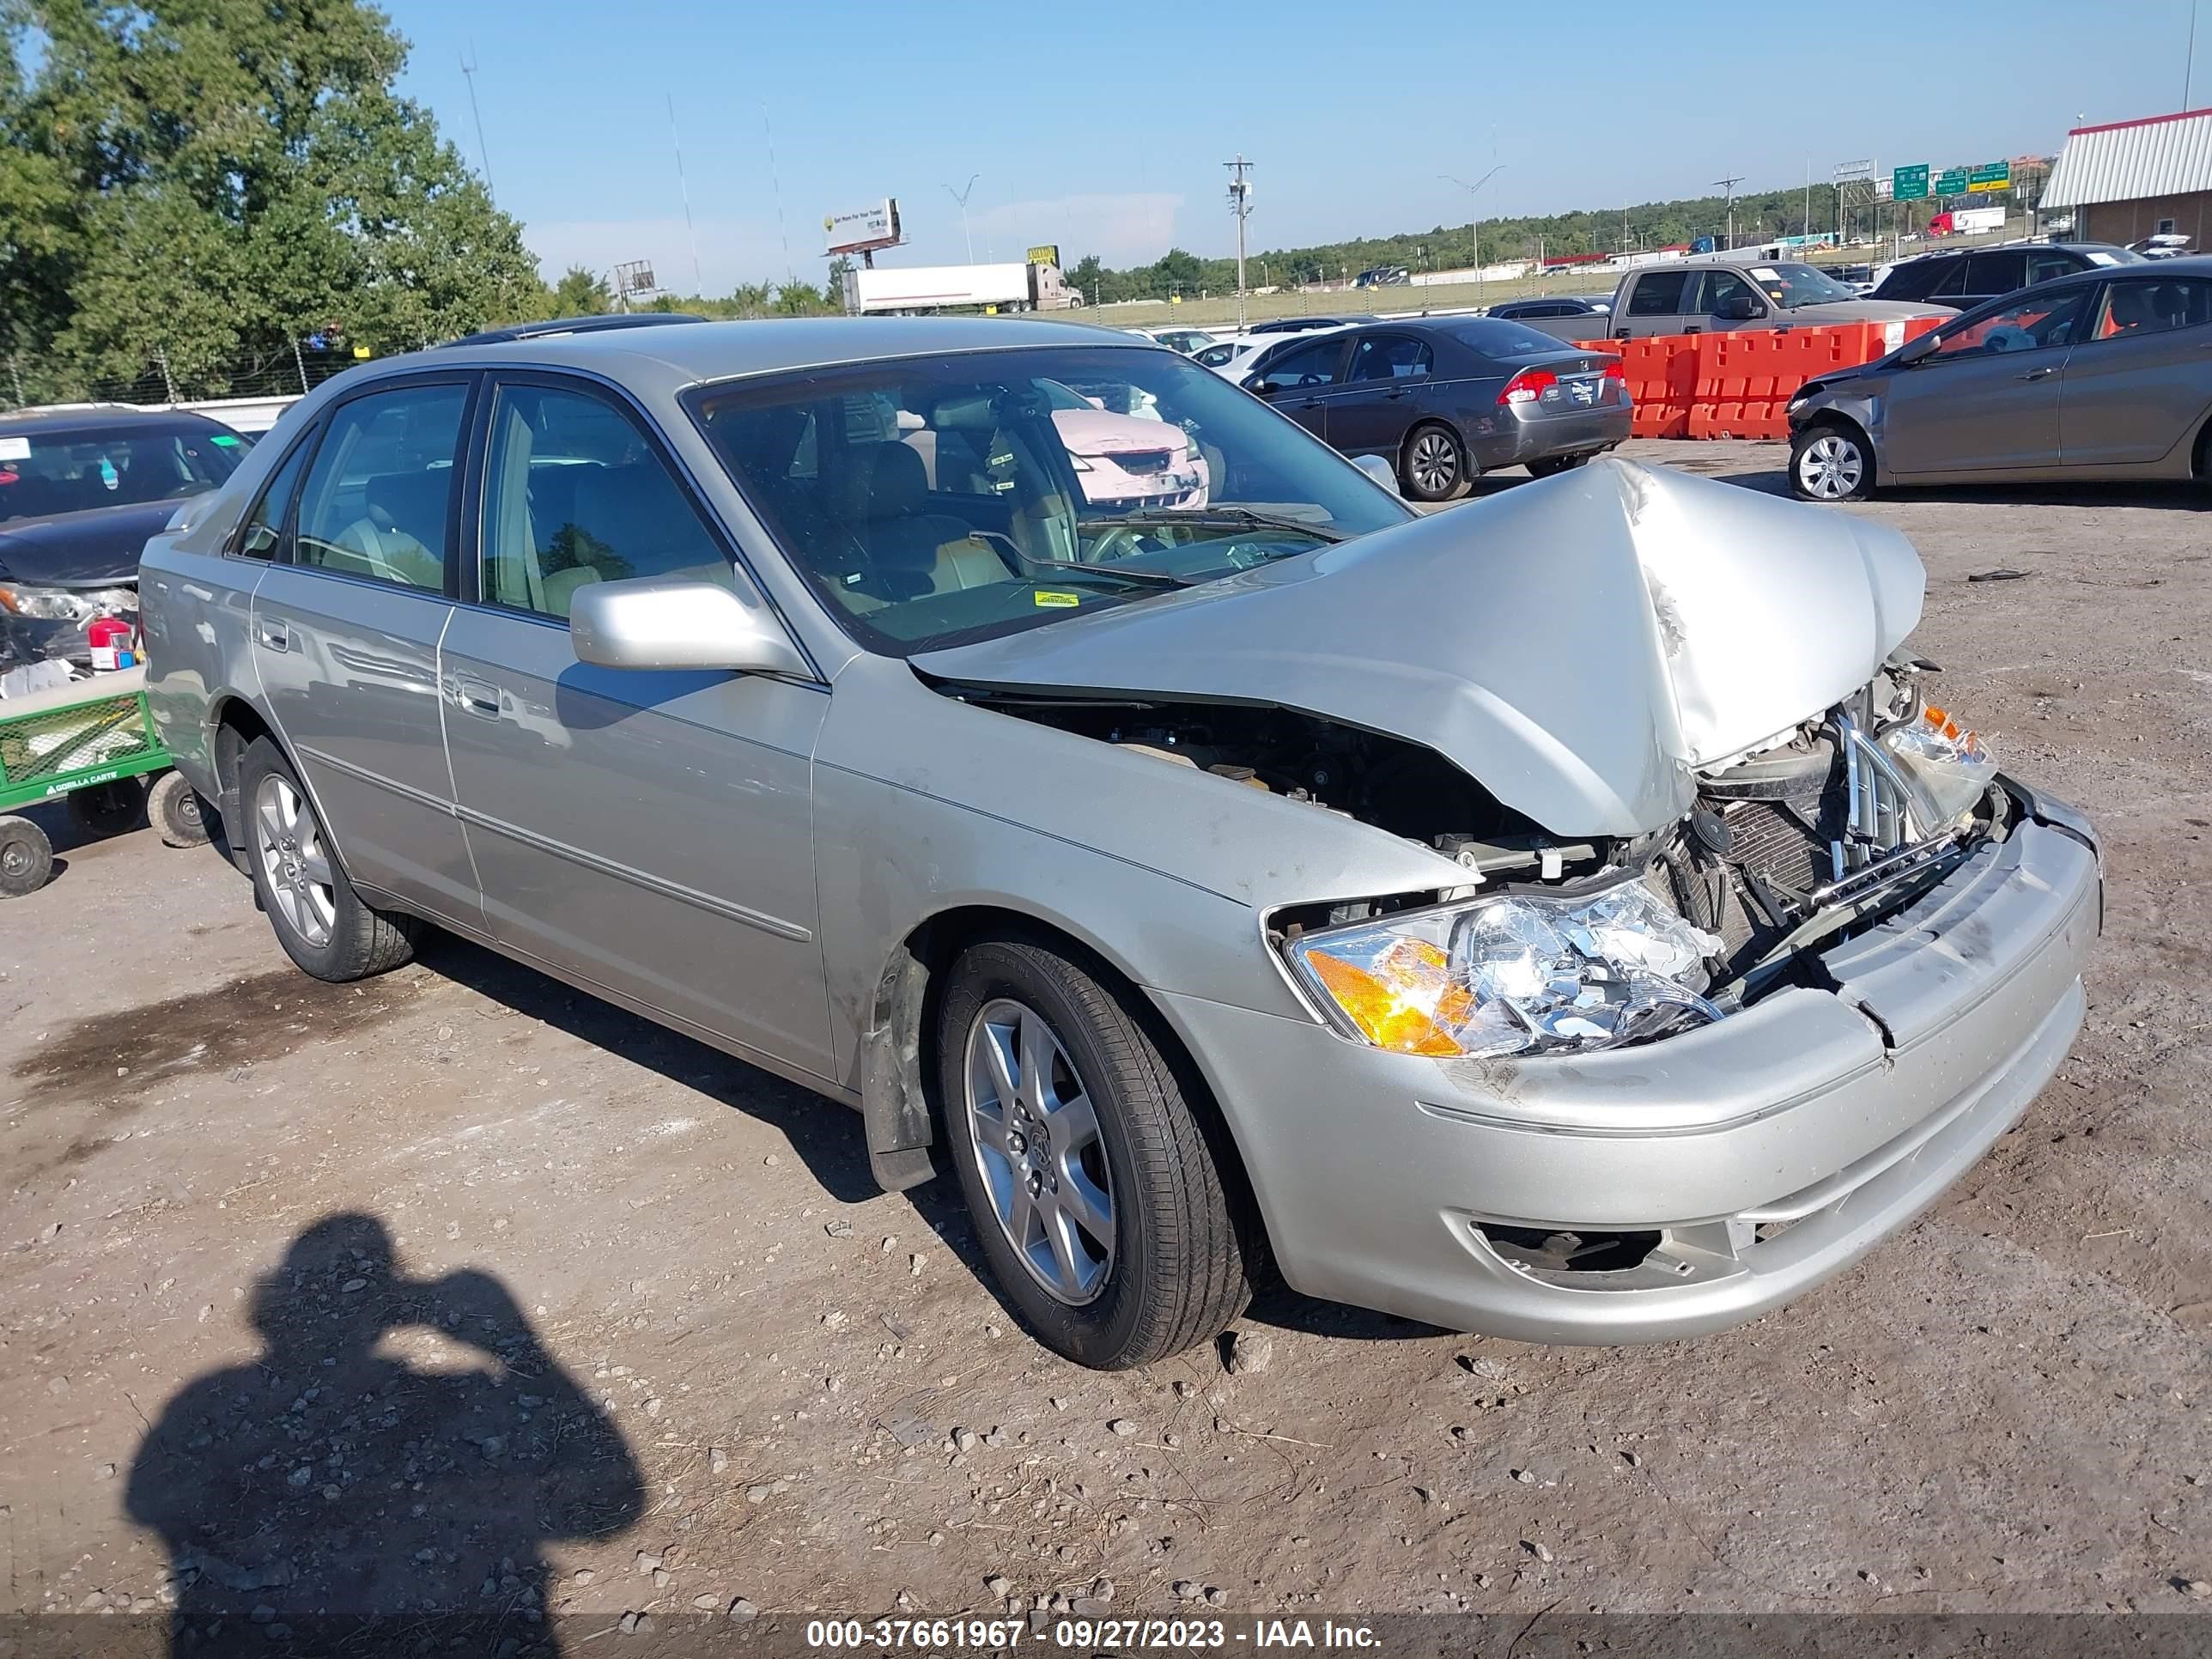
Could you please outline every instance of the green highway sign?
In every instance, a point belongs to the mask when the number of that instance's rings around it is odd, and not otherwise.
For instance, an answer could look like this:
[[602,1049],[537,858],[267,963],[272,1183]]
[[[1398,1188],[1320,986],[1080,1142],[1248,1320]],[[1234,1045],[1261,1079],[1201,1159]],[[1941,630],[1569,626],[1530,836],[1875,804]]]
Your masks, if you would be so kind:
[[1929,195],[1930,168],[1926,163],[1894,168],[1893,174],[1893,199],[1899,201],[1923,199]]
[[1968,173],[1966,168],[1951,168],[1938,173],[1931,184],[1932,193],[1939,198],[1967,193]]
[[1974,167],[1968,174],[1967,191],[1973,193],[1988,193],[2008,189],[2009,185],[2009,162],[2002,161]]

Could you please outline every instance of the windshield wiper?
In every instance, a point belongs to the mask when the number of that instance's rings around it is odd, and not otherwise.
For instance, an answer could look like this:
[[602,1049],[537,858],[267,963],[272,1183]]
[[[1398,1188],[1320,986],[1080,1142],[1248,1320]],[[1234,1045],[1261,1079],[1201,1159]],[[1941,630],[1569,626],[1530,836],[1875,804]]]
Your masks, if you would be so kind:
[[1164,507],[1137,508],[1123,514],[1081,519],[1083,527],[1095,526],[1186,525],[1203,527],[1243,526],[1285,530],[1308,536],[1324,543],[1340,543],[1348,538],[1344,532],[1288,515],[1266,513],[1239,506],[1225,505],[1194,509]]
[[1185,587],[1198,585],[1196,580],[1165,571],[1131,568],[1115,563],[1088,564],[1039,557],[1020,549],[1008,538],[991,531],[972,530],[969,534],[998,547],[1025,569],[1044,573],[1060,580],[1076,580],[1086,576],[1099,576],[1138,586]]

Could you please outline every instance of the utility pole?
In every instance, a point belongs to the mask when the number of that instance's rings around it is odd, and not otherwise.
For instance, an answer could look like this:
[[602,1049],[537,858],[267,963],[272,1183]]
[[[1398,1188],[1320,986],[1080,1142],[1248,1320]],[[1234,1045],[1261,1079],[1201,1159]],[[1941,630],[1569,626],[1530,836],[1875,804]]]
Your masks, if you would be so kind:
[[971,174],[964,188],[956,191],[949,184],[943,186],[959,206],[968,262],[973,264],[972,236],[969,233],[967,207],[968,200],[981,173]]
[[1237,234],[1237,328],[1241,333],[1246,325],[1246,262],[1247,222],[1250,210],[1251,185],[1246,175],[1255,164],[1242,158],[1241,150],[1234,160],[1223,163],[1232,173],[1228,191],[1228,206],[1236,221]]
[[1735,185],[1742,181],[1743,174],[1711,181],[1714,185],[1723,187],[1727,193],[1726,226],[1724,251],[1733,249],[1733,193]]
[[2193,93],[2193,61],[2194,46],[2200,0],[2191,0],[2190,22],[2185,62],[2185,94],[2180,108],[2186,112],[2191,106],[2191,101]]
[[488,194],[494,193],[491,172],[473,77],[477,69],[471,39],[468,55],[460,59],[460,67],[467,85],[473,121],[478,142],[480,161],[483,169]]

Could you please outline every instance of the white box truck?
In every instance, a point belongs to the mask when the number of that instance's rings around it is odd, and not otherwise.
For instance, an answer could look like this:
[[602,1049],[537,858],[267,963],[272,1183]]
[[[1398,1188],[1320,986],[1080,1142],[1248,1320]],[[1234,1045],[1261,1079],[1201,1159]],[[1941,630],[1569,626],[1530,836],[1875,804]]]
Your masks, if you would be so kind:
[[1067,286],[1057,265],[1008,262],[950,266],[854,269],[845,274],[848,311],[864,313],[919,312],[994,306],[1005,310],[1052,310],[1075,307],[1084,303],[1081,292]]

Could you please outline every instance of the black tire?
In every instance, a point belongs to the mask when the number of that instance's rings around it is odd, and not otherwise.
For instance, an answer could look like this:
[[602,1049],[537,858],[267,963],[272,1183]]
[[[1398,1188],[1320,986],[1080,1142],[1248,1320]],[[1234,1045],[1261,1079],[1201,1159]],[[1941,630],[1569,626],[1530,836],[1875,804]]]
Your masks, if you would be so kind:
[[1401,445],[1398,470],[1402,493],[1409,499],[1428,503],[1446,501],[1459,491],[1473,474],[1464,445],[1451,427],[1429,421],[1412,428]]
[[1585,452],[1571,455],[1538,458],[1526,463],[1527,470],[1534,478],[1542,478],[1585,465],[1592,458],[1591,453]]
[[1846,422],[1826,421],[1802,428],[1793,436],[1789,469],[1791,491],[1798,499],[1821,503],[1863,501],[1872,493],[1876,480],[1873,448],[1863,433]]
[[125,833],[138,827],[146,819],[146,791],[140,779],[123,779],[74,791],[66,797],[66,806],[72,821],[87,834],[104,837]]
[[[303,971],[325,981],[344,982],[372,976],[403,964],[413,957],[416,920],[373,910],[356,894],[330,845],[326,833],[287,759],[270,738],[257,738],[245,750],[240,764],[240,838],[246,850],[258,902],[285,951]],[[316,884],[326,889],[330,910],[325,939],[312,939],[290,920],[289,900],[280,902],[277,884],[286,857],[283,848],[264,848],[258,811],[266,782],[277,780],[295,800],[327,866],[328,882]]]
[[169,771],[158,778],[148,795],[147,814],[165,844],[174,848],[206,844],[210,838],[211,830],[208,819],[214,811],[178,771]]
[[[983,1250],[1005,1298],[1038,1340],[1073,1362],[1103,1370],[1139,1367],[1217,1338],[1249,1304],[1260,1247],[1240,1191],[1224,1180],[1200,1120],[1172,1065],[1133,1014],[1130,998],[1055,950],[1018,939],[994,939],[969,946],[951,967],[939,1006],[938,1054],[947,1147]],[[986,1012],[1015,1006],[1040,1018],[1063,1052],[1051,1062],[1054,1079],[1063,1061],[1095,1114],[1111,1213],[1112,1249],[1103,1261],[1103,1279],[1080,1304],[1054,1294],[1024,1264],[987,1187],[966,1080],[970,1040]],[[1040,1133],[1034,1144],[1050,1152],[1051,1136]]]
[[52,874],[52,850],[49,838],[40,826],[25,817],[0,815],[0,897],[23,896],[44,886]]

